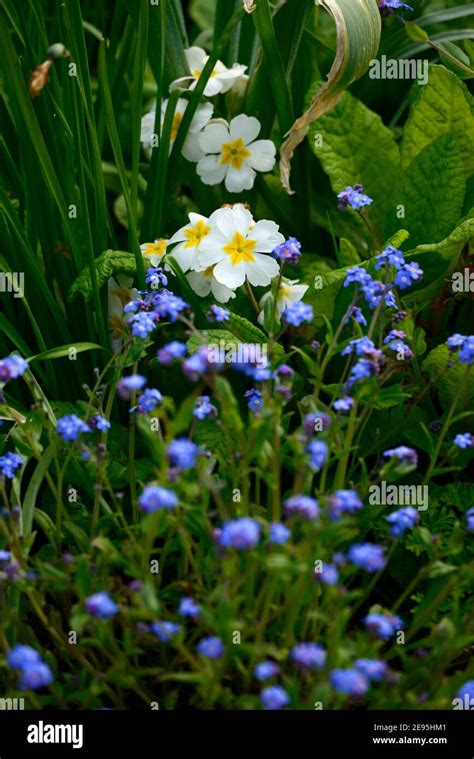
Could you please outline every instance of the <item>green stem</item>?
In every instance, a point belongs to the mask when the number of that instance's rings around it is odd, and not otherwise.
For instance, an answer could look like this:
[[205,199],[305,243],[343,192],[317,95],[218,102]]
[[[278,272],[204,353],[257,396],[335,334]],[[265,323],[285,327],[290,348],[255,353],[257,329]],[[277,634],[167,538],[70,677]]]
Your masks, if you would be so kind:
[[288,132],[294,121],[293,109],[287,76],[275,34],[271,12],[268,0],[259,0],[256,4],[256,10],[252,15],[262,47],[269,80],[272,91],[277,116],[282,137]]
[[430,480],[435,467],[444,440],[451,424],[451,421],[456,409],[458,401],[466,386],[471,366],[467,365],[462,382],[461,382],[452,402],[448,413],[438,438],[437,444],[428,469],[424,479],[423,480],[423,484],[427,484]]

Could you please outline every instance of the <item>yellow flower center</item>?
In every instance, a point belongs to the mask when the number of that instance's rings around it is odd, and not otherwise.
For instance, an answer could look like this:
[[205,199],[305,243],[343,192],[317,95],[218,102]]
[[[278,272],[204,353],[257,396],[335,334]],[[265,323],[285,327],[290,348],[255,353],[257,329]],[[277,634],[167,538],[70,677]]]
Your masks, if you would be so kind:
[[121,336],[124,330],[123,322],[119,316],[115,315],[109,318],[108,322],[109,330],[114,338],[117,338]]
[[208,267],[203,271],[203,276],[205,276],[207,278],[211,278],[213,275],[214,266],[212,265]]
[[251,153],[245,146],[242,138],[238,138],[231,142],[222,144],[221,149],[222,152],[220,160],[221,164],[226,165],[231,164],[233,168],[240,170],[245,159],[250,157]]
[[289,287],[281,287],[279,291],[278,297],[278,301],[279,300],[286,298],[290,295],[291,291]]
[[146,243],[142,252],[142,256],[147,256],[156,255],[160,257],[164,255],[166,248],[168,240],[163,239],[159,239],[154,241],[153,243]]
[[187,240],[185,244],[185,249],[193,248],[198,246],[202,240],[210,231],[210,227],[205,224],[202,220],[199,220],[194,227],[190,227],[184,230],[184,234]]
[[176,112],[173,119],[172,126],[170,134],[170,141],[174,143],[183,118],[183,113]]
[[[201,70],[196,69],[192,72],[195,79],[199,79],[200,76],[202,72],[202,70]],[[210,75],[210,78],[214,78],[216,75],[216,74],[215,70],[213,70]]]
[[233,237],[231,242],[224,246],[223,251],[230,256],[232,265],[239,265],[242,261],[251,262],[255,260],[253,253],[253,251],[256,245],[256,241],[244,238],[240,232],[236,232]]

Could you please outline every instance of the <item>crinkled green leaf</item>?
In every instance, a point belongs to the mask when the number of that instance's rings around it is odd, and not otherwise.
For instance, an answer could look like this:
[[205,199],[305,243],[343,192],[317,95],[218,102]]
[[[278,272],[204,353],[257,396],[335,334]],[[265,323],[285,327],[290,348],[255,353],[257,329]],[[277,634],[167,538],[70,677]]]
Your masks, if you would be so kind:
[[[440,403],[446,410],[450,407],[453,400],[459,391],[460,385],[464,380],[466,369],[466,365],[459,362],[455,357],[453,366],[448,367],[448,362],[452,360],[448,347],[445,345],[440,345],[430,352],[430,353],[423,363],[423,368],[429,375],[438,390]],[[474,374],[470,371],[464,390],[461,394],[457,404],[457,411],[466,410],[473,407],[474,403]]]
[[239,315],[231,313],[227,324],[229,327],[231,332],[243,342],[254,343],[267,343],[267,337],[264,332],[247,319]]
[[[133,254],[125,251],[115,251],[110,249],[105,251],[95,260],[95,264],[97,275],[97,282],[99,289],[112,276],[120,274],[124,274],[133,277],[136,272],[135,258]],[[89,269],[87,268],[82,271],[69,290],[68,297],[70,301],[79,293],[83,295],[85,300],[89,300],[92,294],[92,288]]]
[[433,242],[438,242],[447,236],[460,219],[465,195],[466,183],[464,166],[455,136],[451,134],[445,134],[440,136],[418,153],[403,173],[398,188],[393,197],[394,206],[389,213],[387,221],[389,231],[394,233],[400,222],[397,217],[396,208],[400,204],[404,206],[405,215],[402,223],[410,233],[410,239],[413,244],[420,244],[426,239],[427,229]]
[[474,112],[473,99],[467,88],[454,73],[450,72],[443,66],[434,65],[430,67],[428,84],[420,88],[420,94],[409,116],[404,129],[401,152],[403,169],[407,168],[416,156],[428,145],[441,135],[448,133],[454,134],[465,170],[466,178],[474,174]]
[[349,266],[360,265],[361,259],[354,245],[350,241],[345,238],[341,238],[339,242],[339,258],[341,266]]
[[360,101],[346,92],[336,107],[329,113],[323,116],[310,127],[309,140],[313,150],[329,177],[334,193],[338,193],[348,185],[362,184],[366,193],[375,200],[368,213],[382,240],[386,214],[390,198],[390,193],[396,182],[400,169],[399,151],[392,132],[384,125],[379,115],[373,112]]
[[371,399],[371,405],[377,409],[386,409],[403,404],[405,400],[409,399],[413,395],[415,391],[404,388],[399,384],[393,385],[393,386],[381,388],[375,397]]
[[438,243],[423,244],[410,251],[404,258],[411,260],[417,260],[424,271],[424,276],[420,287],[416,292],[417,301],[422,304],[431,302],[445,285],[451,275],[457,268],[460,255],[466,244],[474,238],[474,215],[460,223],[447,238]]

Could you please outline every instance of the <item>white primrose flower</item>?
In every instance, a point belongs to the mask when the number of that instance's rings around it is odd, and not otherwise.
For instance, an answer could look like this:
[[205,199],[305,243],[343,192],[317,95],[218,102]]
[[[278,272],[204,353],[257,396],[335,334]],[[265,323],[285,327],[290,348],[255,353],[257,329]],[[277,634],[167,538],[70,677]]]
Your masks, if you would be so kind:
[[186,276],[191,287],[199,296],[204,297],[212,292],[215,299],[221,303],[226,303],[231,299],[236,297],[235,292],[224,284],[222,284],[214,277],[213,272],[214,267],[211,266],[201,271],[191,271]]
[[[204,90],[204,96],[211,97],[228,91],[233,85],[235,81],[246,71],[247,67],[236,63],[231,68],[227,68],[221,61],[217,61]],[[186,85],[191,82],[189,89],[195,88],[209,57],[203,49],[198,47],[192,47],[184,51],[187,62],[190,70],[190,74],[173,81],[170,87],[170,91]]]
[[[300,302],[308,289],[308,285],[304,285],[298,284],[300,280],[291,280],[283,277],[277,295],[276,311],[278,316],[281,317],[285,309],[292,304]],[[272,292],[268,291],[261,299],[259,304],[262,309],[258,317],[258,323],[264,324],[264,308],[266,301],[272,297]]]
[[[198,105],[182,149],[183,156],[189,161],[196,162],[205,155],[199,145],[199,133],[207,124],[213,115],[213,106],[209,102]],[[156,111],[156,106],[143,117],[141,123],[141,141],[145,151],[150,157],[152,148],[157,146],[158,138],[155,143],[153,139],[155,134],[154,130]],[[188,104],[187,100],[180,98],[177,102],[170,135],[170,154],[177,135]],[[160,126],[160,137],[162,131],[168,100],[164,100],[161,105]]]
[[254,286],[267,286],[279,272],[279,263],[269,255],[285,238],[278,231],[278,225],[272,221],[263,220],[255,222],[250,212],[241,204],[236,205],[220,209],[212,214],[212,230],[202,241],[200,246],[199,263],[202,268],[214,266],[213,274],[217,281],[231,289],[235,289],[243,284],[246,279]]
[[123,275],[119,275],[108,279],[108,312],[107,316],[109,337],[112,348],[115,352],[119,350],[123,342],[122,336],[124,328],[130,315],[123,312],[124,306],[129,302],[137,297],[139,293],[136,288],[132,288],[133,278]]
[[145,243],[140,245],[141,251],[146,263],[148,263],[149,267],[157,267],[161,265],[164,254],[166,253],[167,247],[170,241],[166,239],[157,239],[150,243]]
[[211,223],[209,218],[196,213],[189,213],[189,224],[184,226],[171,237],[168,244],[180,243],[172,249],[171,254],[178,262],[184,273],[190,269],[195,270],[200,268],[198,258],[202,241],[211,231]]
[[274,143],[270,140],[256,140],[261,128],[260,122],[254,117],[250,117],[244,114],[240,114],[231,120],[230,125],[224,120],[212,120],[199,135],[199,145],[205,156],[198,161],[197,172],[204,184],[211,185],[219,184],[224,180],[226,189],[230,192],[239,192],[253,188],[257,171],[262,172],[267,172],[273,169],[276,159],[276,149]]

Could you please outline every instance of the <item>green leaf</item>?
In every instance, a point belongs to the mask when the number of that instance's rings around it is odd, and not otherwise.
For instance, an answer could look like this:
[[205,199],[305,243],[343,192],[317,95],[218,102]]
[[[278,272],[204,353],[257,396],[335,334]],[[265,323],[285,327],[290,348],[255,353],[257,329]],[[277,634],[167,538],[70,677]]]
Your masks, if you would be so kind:
[[187,346],[190,353],[193,353],[197,350],[204,344],[212,345],[224,341],[226,345],[235,345],[239,342],[241,342],[238,338],[229,331],[221,329],[210,329],[212,330],[199,331],[199,335],[193,333],[187,341]]
[[227,429],[227,435],[222,426],[213,421],[207,420],[201,420],[196,427],[194,437],[195,442],[203,449],[211,451],[212,453],[228,462],[234,450],[238,450],[238,439],[236,433],[231,429]]
[[[466,219],[445,239],[438,243],[418,245],[415,249],[409,251],[405,257],[408,260],[417,260],[425,273],[423,280],[425,285],[416,290],[417,301],[422,304],[431,302],[445,285],[446,281],[457,268],[460,256],[467,243],[474,235],[474,217]],[[427,276],[432,279],[426,286]]]
[[409,232],[411,241],[416,245],[426,240],[427,229],[433,242],[438,242],[446,237],[460,219],[463,205],[466,187],[465,170],[454,134],[445,134],[438,137],[417,154],[409,166],[404,171],[397,190],[393,197],[395,207],[389,213],[387,220],[389,230],[394,232],[399,225],[396,209],[401,203],[405,208],[404,225]]
[[349,93],[345,93],[332,111],[322,117],[310,127],[309,137],[312,148],[329,177],[334,193],[338,193],[348,185],[362,184],[366,193],[375,201],[370,208],[369,215],[382,241],[386,215],[390,198],[390,190],[396,183],[399,172],[399,151],[392,133],[383,123],[379,115],[373,112]]
[[429,39],[428,33],[414,22],[409,21],[405,23],[405,30],[407,34],[410,39],[416,42],[424,42]]
[[69,354],[72,347],[76,353],[92,350],[103,350],[103,347],[95,343],[81,342],[79,343],[73,343],[55,348],[30,357],[27,359],[30,363],[37,360],[46,360],[60,358],[71,355]]
[[229,329],[240,341],[248,343],[267,343],[267,337],[264,332],[251,322],[245,318],[239,315],[231,313],[229,318],[226,323]]
[[281,150],[280,173],[283,187],[290,192],[289,180],[292,156],[296,148],[307,134],[311,124],[334,107],[350,84],[365,74],[371,62],[376,56],[379,46],[381,31],[381,19],[376,0],[360,0],[356,3],[352,0],[315,0],[316,5],[320,6],[332,16],[336,24],[337,42],[336,55],[327,81],[314,96],[308,109],[293,125]]
[[408,391],[406,388],[402,388],[401,384],[398,384],[380,389],[376,396],[370,400],[372,406],[377,409],[386,409],[403,404],[403,402],[411,397],[415,391],[413,390]]
[[410,235],[408,231],[404,229],[399,230],[389,237],[384,243],[383,248],[390,246],[397,248],[401,248],[404,242],[408,239]]
[[474,152],[472,148],[474,141],[474,128],[473,99],[466,87],[457,76],[442,66],[430,66],[428,84],[423,87],[404,127],[401,155],[402,159],[402,169],[406,170],[415,157],[428,145],[441,135],[451,132],[455,137],[467,178],[474,173]]
[[264,59],[269,79],[269,83],[272,94],[281,134],[285,135],[290,128],[294,118],[288,79],[284,66],[280,50],[276,40],[269,0],[261,0],[256,4],[256,8],[252,16],[262,46]]
[[34,513],[40,488],[47,471],[53,458],[54,450],[53,443],[44,452],[34,472],[30,478],[26,492],[23,501],[22,509],[23,531],[26,536],[31,532]]
[[[134,255],[128,252],[122,251],[115,251],[110,249],[105,251],[95,260],[95,264],[97,275],[97,282],[99,288],[106,283],[111,276],[122,274],[134,277],[136,273],[136,264]],[[86,301],[91,297],[92,291],[92,287],[89,269],[87,268],[82,271],[71,287],[68,294],[68,300],[72,301],[75,296],[79,293],[83,295]]]
[[459,46],[452,42],[447,41],[438,46],[441,58],[445,66],[463,79],[473,78],[474,74],[474,71],[472,70],[470,58]]
[[340,238],[339,245],[339,262],[341,266],[349,266],[360,265],[361,259],[354,245],[350,241],[345,238]]
[[323,286],[319,288],[311,287],[305,295],[305,301],[312,305],[314,309],[315,317],[313,323],[317,328],[326,323],[326,319],[332,322],[334,315],[336,298],[343,283],[346,276],[346,268],[329,271],[321,271],[320,274]]
[[[453,359],[446,345],[440,345],[430,352],[430,353],[423,363],[423,369],[427,372],[437,388],[439,395],[439,400],[444,409],[449,409],[453,400],[459,391],[460,384],[465,382],[466,365],[461,363],[454,359],[454,365],[449,367],[448,363]],[[473,407],[474,403],[474,374],[470,372],[464,389],[459,398],[457,405],[457,410],[462,411]]]

